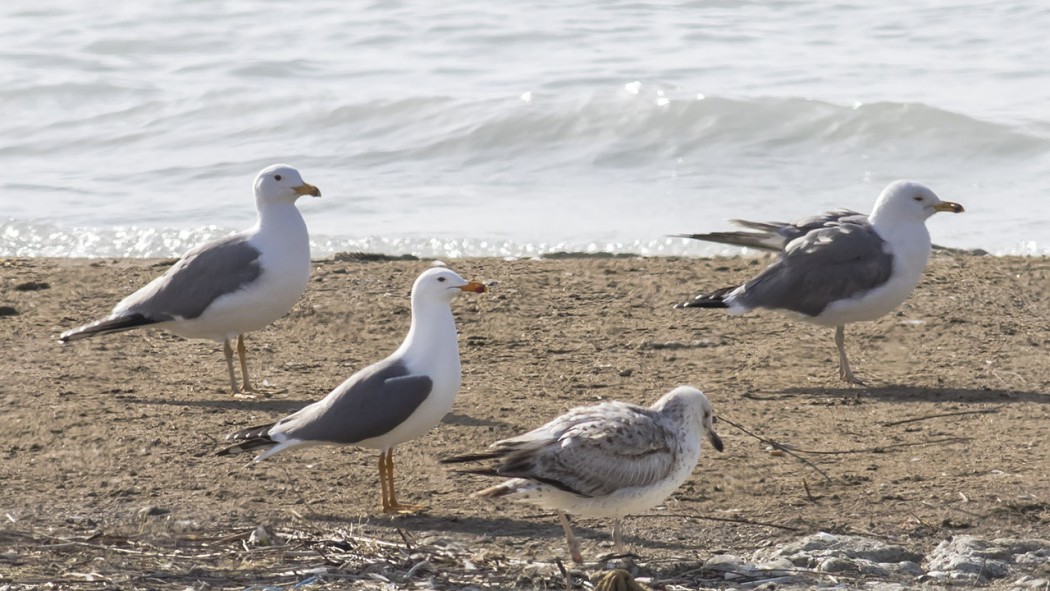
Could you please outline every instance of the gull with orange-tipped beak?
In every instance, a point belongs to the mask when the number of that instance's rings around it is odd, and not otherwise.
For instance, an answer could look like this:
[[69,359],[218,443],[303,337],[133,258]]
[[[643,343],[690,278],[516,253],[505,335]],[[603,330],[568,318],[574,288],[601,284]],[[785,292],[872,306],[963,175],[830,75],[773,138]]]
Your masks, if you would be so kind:
[[414,283],[411,293],[412,318],[408,334],[399,348],[388,357],[357,372],[322,399],[276,422],[237,431],[226,438],[234,444],[218,452],[221,456],[244,451],[266,450],[253,460],[259,462],[279,452],[297,447],[327,444],[355,445],[380,450],[379,467],[383,511],[389,513],[410,513],[422,510],[422,506],[402,504],[397,501],[394,483],[393,447],[421,436],[438,424],[451,408],[461,382],[461,370],[456,328],[451,309],[452,298],[463,292],[483,293],[487,290],[482,283],[466,281],[448,268],[432,268],[422,273]]

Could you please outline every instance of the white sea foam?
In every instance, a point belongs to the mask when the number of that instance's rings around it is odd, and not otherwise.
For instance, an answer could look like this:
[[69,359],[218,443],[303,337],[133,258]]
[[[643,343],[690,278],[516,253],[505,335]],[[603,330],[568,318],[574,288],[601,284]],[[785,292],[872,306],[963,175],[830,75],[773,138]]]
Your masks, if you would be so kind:
[[[739,254],[761,254],[744,249],[671,237],[658,237],[646,240],[617,241],[613,240],[569,240],[542,242],[525,242],[498,238],[409,236],[401,237],[368,236],[356,238],[322,235],[315,235],[310,243],[314,258],[326,257],[343,252],[377,253],[394,256],[406,254],[426,258],[446,258],[490,256],[509,258],[532,258],[562,253],[583,254],[632,254],[644,256],[727,256]],[[190,229],[126,227],[104,228],[69,228],[8,220],[0,225],[0,256],[33,256],[89,258],[158,257],[178,257],[190,248],[205,241],[230,234],[232,230],[212,226]],[[1019,241],[1003,249],[990,252],[995,255],[1050,255],[1050,251],[1033,241]]]

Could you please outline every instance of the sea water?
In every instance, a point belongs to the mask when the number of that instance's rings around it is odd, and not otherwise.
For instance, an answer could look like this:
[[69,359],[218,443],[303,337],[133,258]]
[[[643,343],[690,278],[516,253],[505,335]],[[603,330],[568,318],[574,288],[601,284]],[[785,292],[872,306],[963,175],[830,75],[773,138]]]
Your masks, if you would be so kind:
[[276,161],[295,165],[325,196],[298,202],[312,234],[315,257],[345,250],[435,256],[531,256],[551,251],[628,252],[651,255],[710,255],[734,252],[733,248],[667,237],[671,234],[727,229],[729,218],[789,220],[839,206],[866,212],[884,185],[896,178],[918,179],[968,210],[964,215],[938,214],[928,223],[935,243],[1002,254],[1050,254],[1050,4],[1041,0],[884,2],[804,0],[645,2],[606,0],[461,2],[301,0],[295,2],[180,0],[99,4],[75,0],[10,1],[0,4],[0,256],[173,256],[202,241],[248,227],[255,216],[250,184],[257,170]]

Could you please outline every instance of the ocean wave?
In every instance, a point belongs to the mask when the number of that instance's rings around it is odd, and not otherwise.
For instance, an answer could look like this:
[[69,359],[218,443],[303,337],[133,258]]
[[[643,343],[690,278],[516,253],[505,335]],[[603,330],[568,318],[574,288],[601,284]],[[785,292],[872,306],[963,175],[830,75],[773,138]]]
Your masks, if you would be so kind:
[[702,98],[661,91],[648,93],[635,90],[583,98],[534,94],[513,99],[499,98],[407,97],[403,99],[344,105],[318,115],[312,126],[345,131],[354,156],[370,164],[410,160],[455,160],[471,163],[501,163],[527,152],[532,160],[525,165],[548,167],[571,160],[620,167],[644,167],[656,160],[716,155],[720,161],[739,156],[775,157],[785,155],[843,153],[883,154],[897,158],[1014,159],[1050,155],[1050,136],[1040,127],[1018,123],[989,121],[919,103],[878,102],[867,104],[842,105],[797,97],[744,99],[706,96]]

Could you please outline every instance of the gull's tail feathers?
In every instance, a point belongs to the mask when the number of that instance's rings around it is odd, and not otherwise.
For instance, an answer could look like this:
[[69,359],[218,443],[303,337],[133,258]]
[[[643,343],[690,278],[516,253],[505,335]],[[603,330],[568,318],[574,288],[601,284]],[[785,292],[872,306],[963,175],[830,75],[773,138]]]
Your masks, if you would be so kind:
[[[521,491],[522,479],[513,478],[500,484],[492,486],[471,494],[475,498],[493,498],[511,495]],[[509,451],[505,449],[498,449],[493,451],[451,457],[438,460],[442,464],[455,464],[471,462],[503,459]],[[476,468],[453,470],[459,474],[471,474],[489,477],[505,477],[505,466],[488,466]]]
[[514,478],[504,482],[481,490],[471,494],[471,497],[478,498],[496,498],[514,495],[522,492],[527,488],[531,488],[536,486],[526,480]]
[[95,336],[121,332],[156,323],[162,321],[149,318],[140,313],[128,313],[120,316],[107,318],[93,322],[65,332],[60,335],[59,340],[64,343],[83,339]]
[[439,459],[439,464],[454,464],[481,461],[496,459],[501,457],[505,454],[500,451],[492,451],[488,452],[483,452]]

